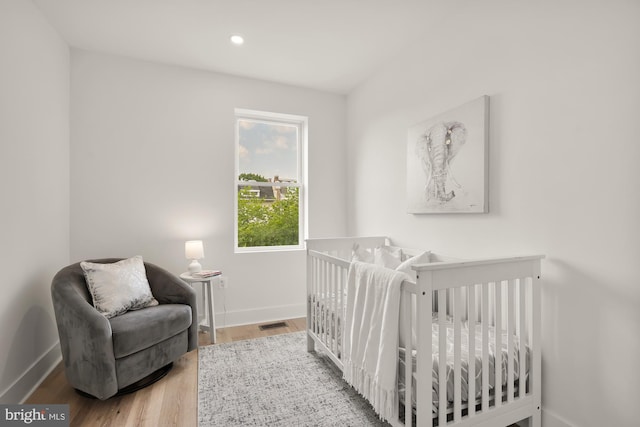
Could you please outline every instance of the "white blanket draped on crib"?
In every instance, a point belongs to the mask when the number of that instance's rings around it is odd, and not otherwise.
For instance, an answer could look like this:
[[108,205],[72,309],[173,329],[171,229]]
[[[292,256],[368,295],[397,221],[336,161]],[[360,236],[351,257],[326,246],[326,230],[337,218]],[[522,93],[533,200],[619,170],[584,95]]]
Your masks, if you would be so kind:
[[349,269],[347,284],[347,298],[344,341],[344,365],[343,378],[368,400],[382,419],[389,420],[396,416],[396,383],[400,298],[402,281],[408,278],[406,274],[367,263],[353,261]]

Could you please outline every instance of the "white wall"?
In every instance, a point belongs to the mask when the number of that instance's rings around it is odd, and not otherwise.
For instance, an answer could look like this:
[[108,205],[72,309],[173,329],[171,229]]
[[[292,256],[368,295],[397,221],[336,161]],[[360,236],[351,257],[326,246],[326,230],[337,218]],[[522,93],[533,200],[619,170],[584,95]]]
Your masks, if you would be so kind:
[[218,326],[255,322],[305,314],[305,260],[303,251],[247,254],[234,254],[234,107],[309,116],[309,223],[310,237],[344,234],[346,230],[345,141],[346,97],[225,75],[134,60],[77,50],[72,50],[71,129],[71,257],[73,261],[98,257],[139,255],[176,273],[185,272],[188,261],[184,259],[184,241],[202,238],[205,246],[204,268],[221,269],[228,278],[229,289],[215,291]]
[[69,49],[30,1],[18,0],[3,0],[0,4],[0,212],[0,375],[0,403],[19,403],[60,357],[57,333],[49,289],[53,275],[69,261]]
[[[424,18],[428,31],[348,96],[349,185],[348,228],[352,235],[388,234],[404,245],[435,250],[462,258],[529,253],[545,253],[543,298],[543,406],[545,426],[628,426],[638,424],[636,407],[640,397],[640,268],[640,190],[640,143],[640,3],[635,1],[585,2],[516,2],[504,0],[448,4],[439,14]],[[491,96],[490,143],[490,214],[480,215],[407,215],[405,208],[407,129],[413,125],[485,94]]]

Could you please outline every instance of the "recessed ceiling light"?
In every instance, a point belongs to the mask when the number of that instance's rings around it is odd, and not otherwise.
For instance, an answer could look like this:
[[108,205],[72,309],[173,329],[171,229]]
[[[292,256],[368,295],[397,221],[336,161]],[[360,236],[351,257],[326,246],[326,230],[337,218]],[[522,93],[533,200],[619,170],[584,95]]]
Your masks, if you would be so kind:
[[242,36],[238,35],[232,35],[230,38],[231,43],[235,44],[236,45],[241,45],[244,43],[244,39]]

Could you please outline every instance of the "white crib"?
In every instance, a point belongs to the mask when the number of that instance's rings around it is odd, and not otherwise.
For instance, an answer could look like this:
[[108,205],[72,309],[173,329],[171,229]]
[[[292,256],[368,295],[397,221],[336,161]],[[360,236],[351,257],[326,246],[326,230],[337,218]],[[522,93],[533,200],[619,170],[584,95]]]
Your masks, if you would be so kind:
[[[528,418],[531,426],[541,427],[540,264],[543,256],[535,256],[474,260],[461,260],[430,253],[430,263],[412,266],[417,276],[416,282],[404,281],[402,287],[401,335],[405,337],[404,349],[399,349],[397,418],[388,421],[395,426],[490,426],[503,427]],[[342,370],[341,354],[346,300],[345,294],[353,244],[371,251],[382,245],[392,245],[387,237],[307,239],[307,319],[308,351],[314,351],[317,345]],[[403,259],[418,255],[421,251],[402,248]],[[409,387],[406,378],[412,379]]]

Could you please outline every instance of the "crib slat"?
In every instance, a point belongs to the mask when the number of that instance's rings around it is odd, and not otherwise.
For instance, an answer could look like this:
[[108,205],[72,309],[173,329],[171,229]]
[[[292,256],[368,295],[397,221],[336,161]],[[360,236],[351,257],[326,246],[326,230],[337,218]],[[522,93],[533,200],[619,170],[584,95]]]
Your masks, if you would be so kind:
[[337,317],[338,313],[337,300],[338,272],[339,274],[338,267],[334,264],[332,264],[332,290],[331,297],[332,301],[331,330],[331,338],[333,353],[337,355],[338,353],[338,348],[337,344],[338,340],[338,331],[337,329],[338,321]]
[[412,341],[412,335],[411,331],[412,327],[411,321],[412,315],[412,305],[411,301],[412,297],[411,293],[407,292],[403,292],[402,296],[405,309],[401,316],[404,316],[404,321],[400,323],[406,327],[403,333],[404,336],[409,337],[405,343],[405,350],[404,359],[405,367],[404,371],[405,385],[405,426],[411,427],[413,425],[412,414],[412,394],[413,390],[412,383],[413,366],[412,353],[412,349],[414,345]]
[[342,359],[343,341],[345,332],[344,329],[344,322],[345,316],[344,309],[346,305],[344,298],[344,268],[338,266],[337,287],[337,309],[336,314],[337,318],[336,325],[336,341],[337,351],[336,356]]
[[318,301],[318,322],[317,331],[318,337],[322,339],[322,334],[323,312],[323,296],[322,292],[323,286],[323,276],[324,264],[325,264],[324,260],[320,260],[318,268],[318,287],[317,291],[318,291],[317,295]]
[[324,341],[328,348],[331,349],[331,339],[330,335],[331,327],[331,311],[330,313],[331,305],[331,273],[332,263],[326,263],[325,270],[325,290],[324,295],[325,305],[324,303],[325,311],[324,334]]
[[318,293],[317,289],[318,283],[318,267],[319,261],[317,258],[313,258],[312,267],[312,321],[312,331],[317,334],[317,315]]
[[336,301],[335,322],[335,334],[336,356],[341,358],[341,340],[343,332],[341,329],[343,326],[343,321],[344,317],[341,310],[343,305],[342,294],[342,270],[343,270],[340,266],[336,266],[336,293],[335,297]]
[[316,310],[317,314],[316,323],[316,333],[319,337],[322,330],[322,267],[325,261],[318,261],[318,283],[316,287]]
[[469,340],[468,345],[469,347],[467,376],[468,392],[467,398],[468,406],[468,414],[471,418],[475,413],[475,406],[476,384],[475,368],[476,352],[475,346],[476,316],[476,286],[473,285],[468,288],[468,336]]
[[327,272],[329,265],[325,260],[322,264],[321,287],[321,302],[322,300],[321,309],[322,313],[321,320],[321,330],[322,342],[329,347],[327,344],[327,338],[326,334],[327,330],[327,280],[328,276]]
[[495,282],[495,344],[494,359],[495,377],[494,388],[494,406],[499,408],[502,404],[502,326],[502,281]]
[[347,314],[347,278],[348,270],[345,266],[342,270],[341,283],[342,285],[340,293],[340,298],[342,302],[341,307],[342,307],[340,312],[342,316],[342,335],[340,339],[340,346],[344,351],[343,343],[344,345],[345,335],[348,333],[345,329],[346,325],[345,321]]
[[454,299],[454,378],[454,411],[453,413],[455,422],[459,422],[462,414],[461,403],[461,334],[462,312],[463,307],[462,298],[462,288],[455,288],[453,297]]
[[525,395],[526,378],[525,380],[526,368],[526,346],[527,342],[525,333],[526,321],[526,279],[519,279],[519,334],[519,378],[518,397],[522,399]]
[[327,348],[331,349],[331,346],[329,340],[330,322],[329,318],[330,314],[330,301],[329,297],[330,293],[330,276],[331,264],[325,261],[324,266],[323,291],[322,296],[323,294],[323,341]]
[[326,275],[325,312],[325,343],[330,350],[332,348],[331,339],[331,328],[332,330],[331,321],[331,300],[332,296],[331,292],[332,280],[332,274],[333,264],[327,263],[326,271]]
[[508,338],[507,351],[508,355],[507,364],[507,401],[512,402],[514,398],[514,353],[514,335],[515,331],[514,318],[514,306],[515,302],[514,300],[515,280],[509,280],[507,292],[508,300],[507,306],[508,316],[508,323],[507,328]]
[[438,314],[438,332],[439,336],[438,359],[439,372],[438,370],[439,380],[439,405],[438,409],[439,417],[439,426],[443,426],[446,425],[447,415],[447,377],[446,372],[447,364],[446,341],[446,289],[438,290],[438,305],[439,309]]
[[482,411],[485,412],[489,409],[489,325],[490,321],[489,314],[489,283],[483,283],[482,286]]
[[324,305],[325,309],[324,336],[324,341],[330,351],[332,349],[331,338],[331,279],[333,264],[331,263],[326,263],[325,290],[324,297],[325,303]]
[[318,308],[319,300],[319,286],[320,262],[318,259],[314,259],[313,272],[314,281],[313,286],[313,292],[314,302],[313,306],[314,314],[314,327],[313,331],[316,335],[319,331],[318,326],[318,320],[319,312]]

